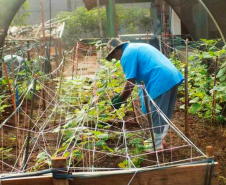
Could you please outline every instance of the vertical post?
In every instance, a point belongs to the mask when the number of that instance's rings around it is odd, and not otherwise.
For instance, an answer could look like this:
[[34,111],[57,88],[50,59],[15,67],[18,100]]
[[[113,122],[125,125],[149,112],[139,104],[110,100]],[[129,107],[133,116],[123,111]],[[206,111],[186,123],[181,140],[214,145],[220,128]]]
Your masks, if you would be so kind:
[[215,62],[215,68],[214,81],[214,85],[213,90],[214,88],[213,93],[213,101],[212,106],[213,104],[212,117],[213,115],[212,122],[212,123],[215,127],[216,123],[216,100],[217,102],[216,97],[216,92],[217,94],[216,85],[216,81],[217,71],[218,61],[218,57],[217,55]]
[[188,39],[186,39],[186,63],[184,68],[185,84],[185,134],[188,138],[189,136],[189,130],[188,115],[188,102],[189,104],[188,96]]
[[[65,157],[55,157],[57,158],[52,158],[52,166],[53,170],[56,169],[68,168],[67,167],[67,161]],[[69,185],[69,181],[68,179],[64,179],[54,178],[54,175],[53,177],[53,185]],[[58,172],[54,172],[54,174],[66,174],[68,173],[65,169],[65,171]]]
[[147,96],[146,89],[145,91],[145,86],[144,82],[140,82],[142,83],[143,97],[144,95],[145,104],[147,115],[148,120],[150,127],[151,136],[153,145],[154,151],[156,151],[156,149],[154,137],[153,126],[151,114],[151,110],[149,100]]
[[116,14],[115,4],[115,0],[108,0],[106,5],[107,7],[106,6],[107,15],[108,31],[108,37],[118,37],[118,34],[116,28],[117,30]]
[[33,87],[32,94],[31,107],[31,111],[29,117],[30,115],[30,122],[29,120],[28,130],[26,142],[25,156],[24,159],[23,170],[26,170],[28,157],[29,148],[30,138],[30,131],[32,127],[32,118],[33,116],[34,102],[36,89],[37,81],[38,76],[35,73],[34,78]]
[[30,61],[30,48],[29,50],[30,45],[30,41],[28,39],[27,44],[27,60]]

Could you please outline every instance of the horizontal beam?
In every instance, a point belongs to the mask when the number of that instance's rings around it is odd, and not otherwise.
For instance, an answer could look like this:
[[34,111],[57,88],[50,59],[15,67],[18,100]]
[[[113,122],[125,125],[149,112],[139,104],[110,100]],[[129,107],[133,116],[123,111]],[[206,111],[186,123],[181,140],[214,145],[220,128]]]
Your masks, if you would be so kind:
[[[158,185],[162,184],[167,185],[185,185],[183,184],[190,185],[201,185],[205,184],[207,164],[196,164],[192,165],[189,165],[169,168],[157,170],[143,171],[132,171],[134,172],[124,170],[120,171],[102,172],[88,172],[74,173],[73,175],[79,176],[68,182],[71,185],[95,185],[93,184],[102,185],[124,185],[128,184],[132,180],[130,185],[138,185],[142,184],[149,185]],[[47,176],[29,177],[17,179],[9,179],[1,181],[2,185],[53,185],[52,175]],[[219,185],[218,179],[219,173],[219,164],[215,162],[214,168],[214,172],[211,181],[211,185]],[[211,166],[209,163],[209,170]]]

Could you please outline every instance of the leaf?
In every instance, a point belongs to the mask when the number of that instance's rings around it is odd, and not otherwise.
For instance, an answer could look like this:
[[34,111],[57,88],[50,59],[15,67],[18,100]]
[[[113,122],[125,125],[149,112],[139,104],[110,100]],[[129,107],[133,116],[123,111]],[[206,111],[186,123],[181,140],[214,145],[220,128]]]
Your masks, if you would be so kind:
[[217,78],[221,77],[225,74],[226,70],[225,66],[224,68],[223,68],[218,72],[217,77]]
[[189,110],[190,112],[190,113],[194,114],[200,109],[201,105],[200,103],[196,103],[192,104],[192,105]]
[[126,168],[126,165],[122,162],[123,163],[119,163],[118,166],[121,168]]
[[189,101],[189,103],[197,103],[199,101],[199,97],[195,97],[195,98]]
[[97,146],[101,146],[101,147],[107,144],[105,142],[104,140],[100,140],[98,141],[97,141],[95,145]]
[[97,135],[98,139],[106,140],[110,137],[109,136],[108,134],[99,134],[101,135]]

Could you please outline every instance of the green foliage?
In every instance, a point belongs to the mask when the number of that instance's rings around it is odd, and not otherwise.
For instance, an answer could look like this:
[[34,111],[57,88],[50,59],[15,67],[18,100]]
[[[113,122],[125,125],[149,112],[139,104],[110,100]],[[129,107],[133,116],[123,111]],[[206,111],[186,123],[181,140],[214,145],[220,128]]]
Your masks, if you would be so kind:
[[[69,18],[65,20],[66,24],[66,27],[64,36],[64,40],[70,44],[71,38],[76,39],[83,37],[99,37],[98,13],[98,9],[96,8],[89,11],[84,7],[79,7],[73,12],[61,12],[57,15],[58,19],[62,19]],[[150,24],[152,16],[149,9],[145,8],[140,8],[136,7],[130,8],[125,8],[121,5],[116,5],[118,28],[119,30],[126,29],[126,33],[130,34],[137,33],[138,29],[142,29],[144,32],[150,29]],[[107,27],[106,8],[104,7],[100,9],[101,15],[101,21],[102,21],[104,37],[108,36],[107,35]]]
[[18,11],[15,16],[13,20],[12,21],[11,26],[22,26],[27,25],[27,19],[30,15],[30,12],[27,11],[30,9],[29,6],[29,2],[26,0],[25,2]]
[[[216,108],[215,110],[217,118],[217,122],[220,123],[223,121],[225,121],[224,108],[226,104],[226,72],[225,68],[226,64],[224,56],[226,52],[225,48],[219,49],[216,46],[219,41],[217,40],[210,40],[202,39],[203,43],[202,45],[202,50],[195,50],[189,54],[188,81],[189,85],[188,90],[189,88],[189,102],[190,106],[188,111],[193,114],[197,114],[199,117],[204,118],[211,121],[213,117],[212,113],[213,109],[213,91],[217,90],[216,100],[217,100]],[[217,83],[214,87],[214,72],[212,73],[209,72],[209,69],[212,65],[214,68],[215,64],[216,57],[219,57],[220,61],[219,62],[220,69],[217,75]],[[184,71],[184,64],[179,61],[176,56],[172,54],[171,59],[178,69],[182,72]],[[180,94],[184,95],[184,87],[180,87]],[[206,61],[212,62],[210,66],[207,65]],[[184,98],[181,98],[182,102],[184,102]],[[183,104],[180,108],[184,108]]]

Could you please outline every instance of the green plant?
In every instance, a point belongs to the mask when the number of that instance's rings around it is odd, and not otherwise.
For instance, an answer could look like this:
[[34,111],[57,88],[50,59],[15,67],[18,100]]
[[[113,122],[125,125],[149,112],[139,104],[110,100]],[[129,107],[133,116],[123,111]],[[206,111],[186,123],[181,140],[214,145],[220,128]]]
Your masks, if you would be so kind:
[[[216,108],[215,110],[217,123],[222,123],[220,122],[225,121],[224,108],[226,104],[225,92],[226,78],[226,72],[225,68],[226,64],[224,56],[226,52],[225,48],[219,49],[215,46],[218,44],[219,40],[210,40],[202,39],[201,49],[197,49],[190,53],[188,58],[189,64],[188,71],[189,93],[189,112],[193,114],[197,114],[199,117],[204,118],[211,121],[213,117],[212,113],[213,109],[213,91],[217,89],[216,104]],[[220,69],[217,75],[217,83],[214,87],[214,69],[212,73],[210,70],[211,66],[215,66],[216,57],[219,57],[219,63]],[[174,53],[172,56],[171,54],[171,59],[178,69],[179,68],[183,73],[184,69],[184,64],[179,61],[177,57],[176,58]],[[183,95],[184,88],[182,85],[179,90],[182,95]],[[181,98],[182,102],[184,102],[184,98]],[[184,108],[183,104],[180,108]],[[211,63],[210,66],[207,62]]]

